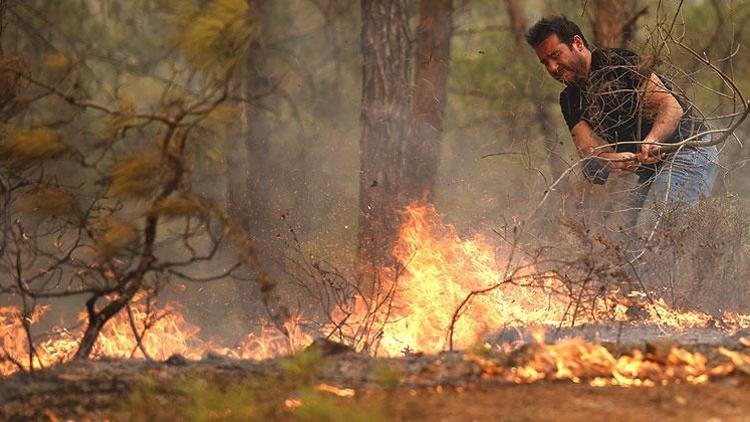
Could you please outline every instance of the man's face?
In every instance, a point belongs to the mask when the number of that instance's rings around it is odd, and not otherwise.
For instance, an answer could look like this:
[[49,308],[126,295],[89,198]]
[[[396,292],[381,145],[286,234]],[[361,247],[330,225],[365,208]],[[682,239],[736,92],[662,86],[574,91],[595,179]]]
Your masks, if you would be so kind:
[[582,53],[585,47],[579,37],[575,37],[572,45],[570,46],[561,41],[556,34],[552,34],[535,48],[538,57],[550,75],[557,80],[567,85],[575,84],[579,84],[586,80],[587,74],[585,59]]

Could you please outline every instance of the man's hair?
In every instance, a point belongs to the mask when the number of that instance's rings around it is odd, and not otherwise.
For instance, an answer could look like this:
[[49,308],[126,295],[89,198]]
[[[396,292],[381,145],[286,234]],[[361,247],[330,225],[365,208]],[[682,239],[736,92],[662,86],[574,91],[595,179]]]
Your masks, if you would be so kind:
[[545,17],[536,22],[528,31],[525,35],[526,41],[532,48],[536,48],[551,35],[554,34],[563,42],[569,46],[572,46],[574,36],[578,35],[582,40],[584,45],[588,48],[589,46],[587,41],[577,24],[569,20],[563,15],[553,16]]

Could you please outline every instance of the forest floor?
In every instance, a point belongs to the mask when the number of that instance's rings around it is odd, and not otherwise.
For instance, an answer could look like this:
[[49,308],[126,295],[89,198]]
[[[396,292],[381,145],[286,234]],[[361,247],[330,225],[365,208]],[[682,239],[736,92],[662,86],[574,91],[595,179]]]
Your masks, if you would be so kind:
[[[750,421],[750,368],[739,367],[729,375],[712,378],[707,384],[695,385],[677,381],[654,387],[593,387],[588,382],[599,374],[595,371],[577,383],[569,381],[544,381],[521,385],[492,373],[533,358],[534,347],[509,355],[478,355],[473,351],[408,356],[400,358],[372,358],[326,342],[290,357],[261,362],[233,360],[210,354],[200,361],[191,361],[175,356],[164,362],[151,362],[140,360],[105,360],[67,363],[30,374],[21,373],[0,382],[0,420],[116,420],[154,421],[159,420],[256,420],[363,421],[392,420],[462,421],[603,420],[663,420]],[[614,356],[631,353],[635,347],[657,356],[665,344],[607,345]],[[709,364],[726,358],[717,353],[717,343],[680,345],[707,356]],[[747,346],[728,339],[721,341],[724,347],[747,350]]]

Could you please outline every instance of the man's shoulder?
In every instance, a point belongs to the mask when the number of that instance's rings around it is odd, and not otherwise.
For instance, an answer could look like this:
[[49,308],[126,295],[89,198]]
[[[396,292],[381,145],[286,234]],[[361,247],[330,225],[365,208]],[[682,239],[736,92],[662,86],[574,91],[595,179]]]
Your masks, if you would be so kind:
[[595,68],[596,67],[626,65],[637,65],[639,61],[639,57],[638,54],[630,50],[622,48],[598,48],[592,52],[592,59]]
[[639,56],[631,50],[620,48],[608,48],[604,49],[597,49],[592,54],[591,72],[589,78],[589,90],[596,92],[603,91],[612,91],[614,87],[610,84],[617,83],[618,89],[627,88],[636,88],[642,83],[643,77],[641,73],[641,68]]
[[614,47],[610,48],[598,48],[597,51],[601,51],[609,56],[630,57],[637,57],[637,53],[629,49],[623,48]]
[[581,92],[579,88],[575,86],[569,85],[564,89],[560,92],[559,99],[559,103],[561,110],[566,117],[573,114],[579,113],[581,106]]
[[577,98],[580,94],[580,89],[577,87],[573,85],[568,85],[560,92],[559,97],[561,103],[572,98]]
[[581,92],[579,88],[570,84],[560,92],[559,105],[565,121],[569,129],[571,129],[581,120],[583,111],[581,101]]

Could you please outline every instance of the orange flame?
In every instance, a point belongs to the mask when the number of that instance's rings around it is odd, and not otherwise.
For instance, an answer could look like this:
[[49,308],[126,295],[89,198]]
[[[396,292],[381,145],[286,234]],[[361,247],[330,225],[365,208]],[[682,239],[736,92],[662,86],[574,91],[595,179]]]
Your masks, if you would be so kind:
[[[286,336],[264,324],[259,334],[251,333],[238,347],[230,348],[202,340],[199,336],[200,328],[186,321],[179,305],[171,304],[149,311],[143,296],[138,296],[131,305],[132,321],[126,310],[121,311],[104,326],[91,353],[91,358],[144,358],[143,349],[151,360],[164,360],[173,355],[178,354],[188,359],[198,360],[208,352],[214,352],[234,358],[264,359],[295,351],[299,346],[311,343],[311,337],[298,329],[298,320],[286,321],[285,328],[290,335]],[[0,307],[0,376],[7,376],[19,370],[39,369],[69,360],[73,357],[79,345],[80,331],[72,332],[58,328],[52,329],[45,340],[34,343],[34,354],[30,365],[28,344],[19,310],[14,307]],[[32,325],[50,308],[46,305],[37,307],[29,321]],[[81,313],[78,320],[84,322],[87,314]],[[138,335],[134,334],[133,327]]]
[[[492,247],[482,236],[477,235],[470,239],[461,239],[452,225],[444,223],[432,205],[413,203],[401,212],[404,219],[394,251],[394,256],[405,270],[395,278],[381,280],[380,292],[393,292],[387,305],[374,310],[372,303],[386,303],[380,298],[368,298],[356,297],[350,311],[337,316],[358,328],[374,320],[381,325],[378,335],[380,353],[390,356],[398,355],[405,350],[437,352],[448,348],[450,338],[448,334],[453,326],[452,340],[455,348],[467,348],[482,338],[483,334],[509,326],[544,326],[572,323],[568,306],[570,298],[557,292],[565,291],[561,281],[552,275],[538,273],[534,267],[516,259],[513,266],[508,265],[509,256],[496,256]],[[649,315],[646,323],[673,328],[706,327],[713,319],[709,315],[695,311],[682,312],[672,309],[660,298],[644,305],[644,309]],[[626,321],[627,304],[619,303],[610,308],[615,301],[602,299],[593,305],[602,313],[609,313],[615,320]],[[725,314],[725,321],[735,328],[750,326],[750,315]],[[592,315],[576,318],[578,323],[593,322]],[[342,336],[343,340],[355,336],[350,332]]]
[[664,385],[670,383],[704,384],[712,377],[725,376],[750,363],[750,355],[720,347],[719,352],[728,358],[729,361],[710,366],[705,355],[695,352],[691,352],[677,346],[671,346],[665,351],[657,351],[646,353],[637,349],[616,359],[610,351],[603,346],[578,339],[565,340],[555,344],[544,344],[542,339],[537,338],[535,342],[530,344],[524,356],[522,364],[508,368],[499,366],[493,362],[470,353],[466,358],[476,362],[481,366],[486,377],[498,376],[515,383],[530,383],[542,380],[568,380],[578,383],[587,378],[591,386],[606,386],[613,385],[629,387]]
[[[561,281],[522,262],[512,268],[506,264],[510,256],[498,256],[490,243],[479,235],[462,240],[453,226],[443,223],[432,205],[414,203],[401,212],[404,220],[393,252],[402,270],[385,269],[372,296],[358,296],[332,312],[336,323],[324,328],[323,333],[351,343],[359,349],[394,357],[408,350],[437,353],[450,347],[467,348],[476,343],[487,333],[509,326],[542,326],[569,323],[568,298],[560,295]],[[175,353],[196,360],[210,350],[234,358],[265,359],[292,352],[311,343],[312,337],[300,329],[301,317],[291,318],[284,326],[285,333],[267,323],[262,324],[259,332],[251,333],[238,347],[225,347],[199,339],[200,329],[185,320],[179,306],[173,304],[149,311],[142,298],[131,305],[132,321],[127,312],[121,312],[106,324],[94,349],[93,357],[144,358],[141,347],[150,358],[162,360]],[[617,359],[602,346],[574,339],[547,346],[537,337],[535,353],[530,361],[502,374],[515,382],[530,382],[541,379],[569,379],[574,381],[594,377],[594,384],[643,385],[678,379],[688,382],[704,382],[709,375],[726,373],[745,359],[744,355],[724,354],[735,363],[709,369],[704,356],[674,347],[663,361],[657,362],[637,351]],[[20,369],[45,367],[71,358],[77,349],[80,332],[55,329],[42,341],[36,342],[34,356],[30,358],[20,312],[14,307],[0,307],[0,375],[8,375]],[[710,316],[697,312],[677,312],[658,300],[645,308],[651,317],[649,322],[676,328],[703,327],[711,321]],[[750,326],[750,315],[727,314],[730,325],[736,328]],[[48,308],[39,306],[27,322],[34,324]],[[626,305],[617,304],[614,311],[616,319],[625,319]],[[140,348],[133,332],[133,325],[141,338]]]
[[[438,352],[447,348],[450,340],[448,333],[453,325],[453,347],[464,348],[479,340],[484,333],[497,330],[510,324],[517,325],[552,323],[560,320],[565,312],[564,301],[550,302],[550,287],[554,280],[548,277],[539,276],[534,288],[530,287],[534,271],[532,266],[523,266],[507,276],[497,263],[493,248],[479,235],[467,240],[460,239],[454,227],[443,223],[432,205],[413,203],[402,212],[404,219],[393,255],[405,270],[400,275],[382,278],[379,292],[389,292],[392,296],[381,299],[357,297],[349,313],[340,318],[359,329],[372,313],[381,313],[374,320],[380,324],[379,352],[389,356],[399,355],[405,350],[416,350],[426,352]],[[472,292],[491,289],[466,301]],[[380,309],[373,309],[372,302],[381,303]],[[463,304],[459,315],[453,314]]]

